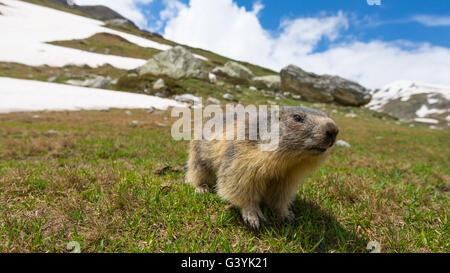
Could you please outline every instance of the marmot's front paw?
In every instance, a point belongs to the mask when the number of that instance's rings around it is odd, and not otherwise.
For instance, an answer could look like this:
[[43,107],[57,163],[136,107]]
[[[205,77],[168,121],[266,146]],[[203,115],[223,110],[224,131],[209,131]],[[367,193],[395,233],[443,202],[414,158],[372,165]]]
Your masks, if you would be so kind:
[[290,210],[288,210],[284,212],[279,214],[279,219],[280,217],[282,221],[287,221],[285,222],[291,223],[295,222],[295,218],[296,218],[294,213]]
[[195,193],[198,194],[204,194],[208,192],[209,192],[209,187],[206,185],[202,185],[195,188]]
[[259,208],[257,209],[243,209],[241,210],[242,214],[242,217],[245,223],[251,226],[253,229],[258,230],[260,226],[260,219],[265,222],[267,221],[262,212]]

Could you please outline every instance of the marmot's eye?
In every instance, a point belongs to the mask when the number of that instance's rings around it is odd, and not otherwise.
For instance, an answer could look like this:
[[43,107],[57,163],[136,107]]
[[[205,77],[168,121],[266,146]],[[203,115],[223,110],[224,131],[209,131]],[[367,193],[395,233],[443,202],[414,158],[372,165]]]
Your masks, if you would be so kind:
[[304,120],[304,118],[299,115],[294,115],[293,117],[296,122],[303,122]]

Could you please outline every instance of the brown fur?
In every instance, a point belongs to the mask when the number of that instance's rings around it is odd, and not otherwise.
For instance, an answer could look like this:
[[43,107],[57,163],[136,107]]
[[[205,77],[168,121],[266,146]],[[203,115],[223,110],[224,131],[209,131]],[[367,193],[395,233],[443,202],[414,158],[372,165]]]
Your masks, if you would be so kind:
[[[186,181],[195,187],[197,193],[204,193],[210,188],[215,187],[219,196],[241,210],[243,220],[255,228],[259,228],[259,218],[265,220],[258,204],[263,201],[269,205],[280,218],[291,221],[295,218],[289,208],[296,194],[299,184],[310,172],[318,167],[328,156],[328,148],[333,145],[337,131],[337,127],[334,122],[323,113],[307,108],[299,107],[295,108],[287,107],[280,110],[280,140],[279,147],[274,151],[261,151],[257,141],[241,140],[219,140],[209,141],[203,140],[191,141]],[[330,140],[325,132],[335,130],[334,138]],[[300,115],[303,120],[299,122],[293,119],[293,115]]]

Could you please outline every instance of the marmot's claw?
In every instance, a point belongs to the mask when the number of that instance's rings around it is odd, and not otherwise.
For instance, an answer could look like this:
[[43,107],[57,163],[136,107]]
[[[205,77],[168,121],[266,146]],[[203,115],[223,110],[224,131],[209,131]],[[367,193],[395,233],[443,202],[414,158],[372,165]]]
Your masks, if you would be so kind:
[[296,218],[294,213],[290,210],[289,210],[287,214],[284,217],[283,215],[283,220],[287,222],[292,224],[293,223],[295,222],[295,218]]
[[248,219],[249,218],[245,219],[244,217],[244,222],[248,225],[252,227],[253,229],[258,230],[259,230],[260,225],[259,220],[258,218],[254,218]]
[[[260,226],[260,222],[259,220],[261,212],[259,211],[242,211],[242,217],[244,221],[247,225],[250,225],[253,229],[258,230]],[[265,218],[261,218],[264,220],[265,220]]]
[[198,194],[204,194],[210,191],[209,190],[209,189],[207,185],[201,185],[203,186],[199,186],[195,188],[195,193]]

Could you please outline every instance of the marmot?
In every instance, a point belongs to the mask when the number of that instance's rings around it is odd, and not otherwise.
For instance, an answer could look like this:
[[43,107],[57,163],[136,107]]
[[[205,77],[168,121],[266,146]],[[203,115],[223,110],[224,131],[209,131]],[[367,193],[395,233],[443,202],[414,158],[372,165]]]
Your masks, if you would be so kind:
[[328,156],[328,150],[335,143],[338,130],[336,123],[323,112],[305,107],[280,107],[279,116],[279,146],[273,151],[263,151],[256,145],[259,141],[243,140],[191,140],[186,181],[195,187],[197,193],[204,193],[214,186],[218,195],[241,211],[244,222],[256,229],[259,229],[259,219],[266,221],[259,205],[263,200],[282,220],[294,221],[294,214],[290,209],[290,205],[294,199],[300,182],[312,171],[318,167]]

